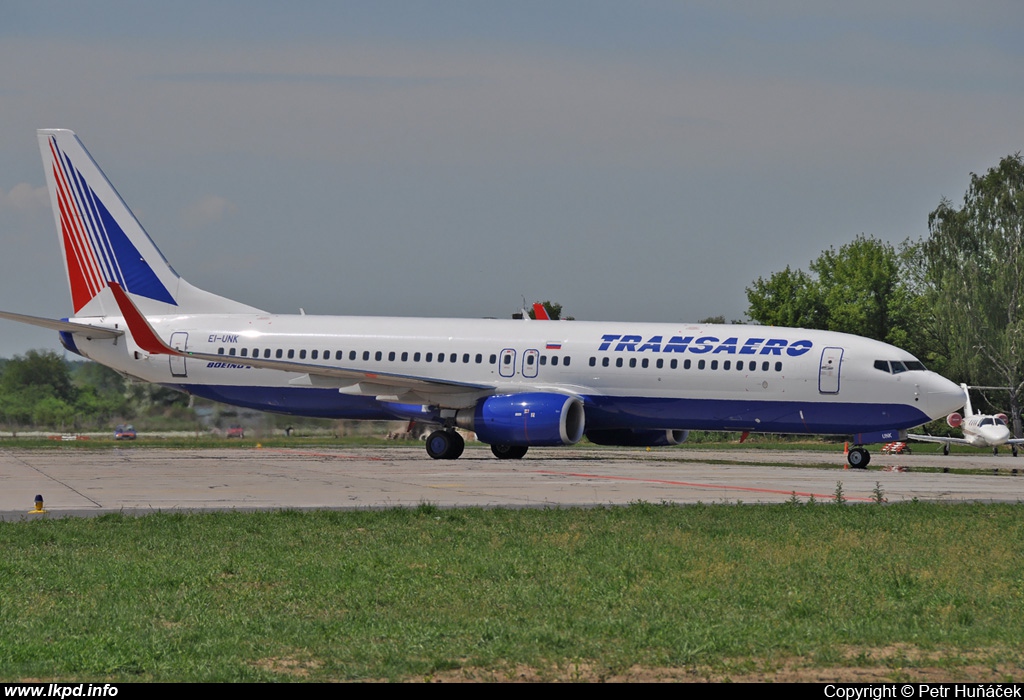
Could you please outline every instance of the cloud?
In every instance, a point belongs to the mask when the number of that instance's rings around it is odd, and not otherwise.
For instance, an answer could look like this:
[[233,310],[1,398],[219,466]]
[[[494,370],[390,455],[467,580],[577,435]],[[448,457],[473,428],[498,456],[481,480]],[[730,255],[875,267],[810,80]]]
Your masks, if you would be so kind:
[[19,183],[7,192],[0,188],[0,211],[14,211],[29,212],[49,208],[49,199],[46,187],[35,187],[27,183]]
[[223,197],[215,195],[206,195],[183,210],[182,217],[185,225],[189,228],[200,228],[220,221],[237,211],[236,205]]

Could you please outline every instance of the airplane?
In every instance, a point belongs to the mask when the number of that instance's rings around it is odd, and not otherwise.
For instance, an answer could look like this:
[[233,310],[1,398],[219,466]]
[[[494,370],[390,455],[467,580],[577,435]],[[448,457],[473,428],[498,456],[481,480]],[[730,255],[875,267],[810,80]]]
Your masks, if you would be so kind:
[[682,443],[690,430],[851,435],[855,441],[848,458],[851,466],[866,467],[870,457],[863,445],[899,439],[906,431],[962,406],[962,391],[898,347],[853,335],[815,330],[736,325],[600,322],[536,323],[508,320],[331,316],[274,314],[192,286],[172,268],[75,134],[66,129],[41,129],[37,133],[72,300],[73,316],[58,320],[0,311],[2,318],[54,329],[66,349],[130,376],[224,403],[293,415],[333,418],[422,421],[437,427],[425,441],[429,457],[454,460],[463,453],[464,441],[455,428],[472,429],[499,459],[520,459],[531,446],[573,445],[585,437],[599,445],[664,446]]
[[916,441],[939,443],[943,444],[943,454],[948,456],[950,444],[961,444],[981,448],[991,447],[994,454],[998,454],[999,447],[1009,443],[1014,457],[1018,456],[1018,445],[1024,444],[1024,439],[1010,437],[1006,414],[977,414],[973,412],[969,392],[969,387],[965,384],[961,384],[964,401],[964,415],[955,412],[947,415],[947,424],[953,428],[962,428],[964,438],[944,437],[909,433],[907,437]]

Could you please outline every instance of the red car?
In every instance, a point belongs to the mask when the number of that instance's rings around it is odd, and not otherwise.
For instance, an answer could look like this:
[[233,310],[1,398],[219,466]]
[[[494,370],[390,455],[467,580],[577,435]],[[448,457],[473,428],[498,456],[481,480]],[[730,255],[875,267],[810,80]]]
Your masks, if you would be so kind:
[[242,426],[238,425],[234,425],[229,427],[227,431],[226,436],[228,439],[233,438],[244,438],[244,430]]
[[132,425],[118,425],[115,427],[114,436],[114,440],[135,440],[137,436],[136,431]]

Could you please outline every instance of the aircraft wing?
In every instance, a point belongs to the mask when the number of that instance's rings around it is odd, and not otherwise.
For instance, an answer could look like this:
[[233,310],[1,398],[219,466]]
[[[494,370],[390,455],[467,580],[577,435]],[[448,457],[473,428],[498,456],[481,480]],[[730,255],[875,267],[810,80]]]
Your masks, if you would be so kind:
[[28,324],[59,331],[83,335],[92,338],[115,338],[123,335],[124,331],[61,320],[0,311],[0,318]]
[[947,444],[956,444],[971,445],[968,441],[962,438],[933,436],[929,435],[910,434],[908,433],[907,437],[914,440],[928,442]]

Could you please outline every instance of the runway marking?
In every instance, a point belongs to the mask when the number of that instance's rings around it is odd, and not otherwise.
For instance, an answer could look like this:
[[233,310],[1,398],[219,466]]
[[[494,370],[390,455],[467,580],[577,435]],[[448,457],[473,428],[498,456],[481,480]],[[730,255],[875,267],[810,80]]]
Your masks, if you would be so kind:
[[[823,494],[786,490],[739,486],[722,484],[708,484],[660,479],[568,472],[564,472],[549,470],[535,470],[535,473],[551,475],[569,476],[583,478],[638,482],[712,489],[720,489],[760,493],[813,497],[817,499],[834,499],[836,494]],[[848,496],[844,495],[844,500],[851,501],[873,502],[873,498]]]
[[386,461],[385,459],[380,457],[340,454],[324,453],[298,450],[275,448],[254,448],[260,452],[266,452],[280,454],[317,457],[334,459],[349,460]]
[[102,504],[65,482],[43,471],[19,456],[11,453],[11,450],[4,450],[4,454],[44,477],[58,484],[93,504],[99,508],[103,508]]

